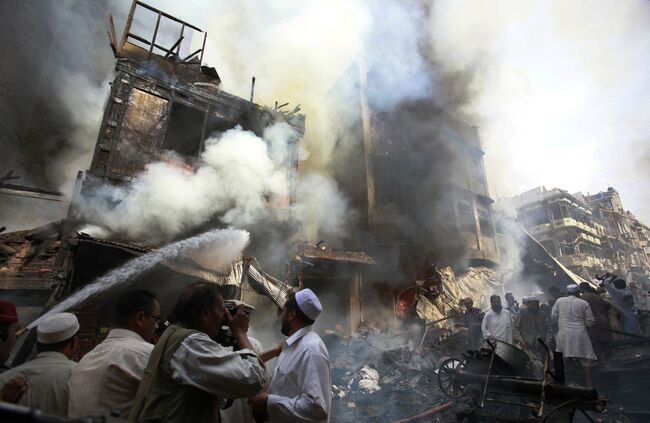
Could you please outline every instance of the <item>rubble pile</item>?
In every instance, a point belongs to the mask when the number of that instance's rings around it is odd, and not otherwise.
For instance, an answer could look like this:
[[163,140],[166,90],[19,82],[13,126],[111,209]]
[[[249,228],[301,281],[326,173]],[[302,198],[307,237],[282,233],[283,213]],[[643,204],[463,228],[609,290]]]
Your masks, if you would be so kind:
[[333,414],[338,422],[374,421],[381,422],[392,422],[426,409],[438,403],[448,400],[438,388],[437,379],[437,371],[439,359],[436,352],[427,349],[418,351],[408,347],[402,347],[383,351],[377,351],[366,359],[365,364],[359,366],[355,369],[336,367],[332,369],[334,397],[332,402]]

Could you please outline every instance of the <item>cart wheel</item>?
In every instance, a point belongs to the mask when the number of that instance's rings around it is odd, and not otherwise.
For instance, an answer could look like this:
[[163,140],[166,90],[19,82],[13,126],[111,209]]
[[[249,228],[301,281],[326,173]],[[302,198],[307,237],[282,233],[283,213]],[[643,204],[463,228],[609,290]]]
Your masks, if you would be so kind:
[[456,375],[457,369],[463,368],[463,363],[459,360],[451,358],[444,361],[440,366],[438,370],[438,383],[443,393],[449,397],[454,398],[459,398],[464,392],[464,386],[457,384]]

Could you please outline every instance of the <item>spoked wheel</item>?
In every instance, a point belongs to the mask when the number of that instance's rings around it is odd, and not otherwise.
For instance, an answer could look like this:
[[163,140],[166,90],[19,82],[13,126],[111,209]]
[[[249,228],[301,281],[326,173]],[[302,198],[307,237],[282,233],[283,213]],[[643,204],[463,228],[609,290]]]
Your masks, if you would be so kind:
[[463,363],[457,359],[451,358],[444,361],[440,366],[438,370],[438,383],[443,393],[449,397],[454,398],[459,398],[464,392],[464,387],[457,382],[457,370],[463,367]]

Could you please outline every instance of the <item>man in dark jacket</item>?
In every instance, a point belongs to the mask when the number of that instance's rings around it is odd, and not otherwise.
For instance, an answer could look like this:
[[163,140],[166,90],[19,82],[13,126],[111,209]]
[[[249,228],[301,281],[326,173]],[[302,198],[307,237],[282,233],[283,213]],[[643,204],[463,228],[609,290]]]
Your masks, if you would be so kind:
[[482,310],[473,306],[473,300],[468,297],[461,301],[466,310],[463,315],[465,324],[468,330],[468,349],[473,350],[479,350],[483,344],[483,338],[481,326],[484,316],[484,314]]
[[608,346],[612,339],[612,334],[608,316],[612,305],[598,294],[597,290],[588,283],[584,282],[579,285],[581,293],[581,298],[589,303],[593,313],[595,321],[594,325],[587,328],[594,350],[599,360],[603,360],[607,356]]

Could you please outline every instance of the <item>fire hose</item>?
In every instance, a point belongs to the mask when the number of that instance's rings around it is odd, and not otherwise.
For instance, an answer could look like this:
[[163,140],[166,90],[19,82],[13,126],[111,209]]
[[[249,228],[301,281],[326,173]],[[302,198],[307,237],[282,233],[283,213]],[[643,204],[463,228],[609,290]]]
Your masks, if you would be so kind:
[[408,423],[416,421],[421,418],[429,416],[445,410],[449,408],[453,405],[454,401],[449,401],[449,402],[437,405],[430,409],[420,413],[403,419],[397,420],[391,423]]

